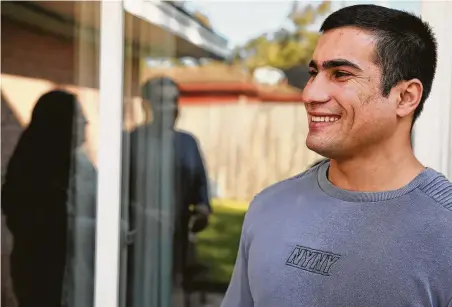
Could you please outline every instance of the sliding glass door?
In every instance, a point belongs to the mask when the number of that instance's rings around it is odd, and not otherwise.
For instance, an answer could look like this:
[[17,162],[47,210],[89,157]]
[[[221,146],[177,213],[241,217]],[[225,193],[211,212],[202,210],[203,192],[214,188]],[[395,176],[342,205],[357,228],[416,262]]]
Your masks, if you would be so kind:
[[126,11],[124,29],[124,58],[123,62],[124,72],[124,126],[122,157],[122,198],[121,217],[124,224],[128,225],[127,240],[121,244],[120,287],[121,298],[119,306],[136,307],[144,307],[173,306],[171,296],[172,292],[173,234],[175,216],[174,203],[174,132],[173,127],[178,87],[165,79],[155,77],[158,72],[148,65],[155,58],[170,58],[174,56],[176,41],[175,35],[133,14]]
[[[171,104],[178,97],[177,86],[155,76],[156,71],[148,65],[154,58],[170,58],[175,55],[176,35],[127,11],[133,11],[133,7],[128,10],[124,9],[123,2],[105,2],[101,6],[100,69],[99,177],[98,191],[95,306],[160,307],[176,306],[172,304],[173,266],[173,237],[176,214],[174,207],[174,132],[172,128],[175,120],[176,104]],[[126,3],[133,5],[141,2],[131,1]],[[156,112],[155,103],[161,104]]]

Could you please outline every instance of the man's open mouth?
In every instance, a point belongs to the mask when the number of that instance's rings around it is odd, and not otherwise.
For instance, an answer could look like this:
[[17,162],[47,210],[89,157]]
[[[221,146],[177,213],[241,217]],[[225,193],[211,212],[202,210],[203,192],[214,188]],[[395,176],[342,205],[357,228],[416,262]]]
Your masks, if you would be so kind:
[[334,122],[340,119],[340,116],[332,115],[334,116],[311,116],[311,122],[316,123],[324,123]]

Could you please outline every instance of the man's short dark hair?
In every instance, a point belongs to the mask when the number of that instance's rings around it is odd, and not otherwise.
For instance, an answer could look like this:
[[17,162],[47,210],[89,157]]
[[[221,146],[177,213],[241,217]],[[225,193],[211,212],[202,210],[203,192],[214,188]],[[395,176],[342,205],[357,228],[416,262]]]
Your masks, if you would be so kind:
[[321,26],[320,31],[324,32],[334,29],[349,26],[365,30],[374,34],[377,39],[375,57],[375,63],[380,66],[382,73],[381,87],[383,96],[387,97],[393,87],[401,81],[416,78],[423,83],[423,93],[419,104],[414,113],[413,123],[419,116],[423,108],[424,103],[430,93],[437,65],[437,44],[431,27],[415,15],[402,11],[375,5],[355,5],[343,8],[329,15]]

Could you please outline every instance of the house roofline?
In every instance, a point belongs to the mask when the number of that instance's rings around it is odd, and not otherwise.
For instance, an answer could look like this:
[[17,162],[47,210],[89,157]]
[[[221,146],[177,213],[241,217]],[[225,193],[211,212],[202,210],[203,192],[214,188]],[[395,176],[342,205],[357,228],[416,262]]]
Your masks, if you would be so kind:
[[130,13],[138,17],[165,29],[198,47],[205,49],[219,57],[225,59],[230,57],[232,53],[228,46],[228,41],[223,37],[207,29],[192,17],[190,17],[165,1],[131,0],[124,0],[124,8]]

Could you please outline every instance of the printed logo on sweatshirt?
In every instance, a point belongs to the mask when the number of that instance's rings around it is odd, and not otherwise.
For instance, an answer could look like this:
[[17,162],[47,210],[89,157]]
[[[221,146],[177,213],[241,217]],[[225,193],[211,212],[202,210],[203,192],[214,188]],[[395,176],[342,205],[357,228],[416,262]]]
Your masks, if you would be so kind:
[[330,272],[334,264],[340,259],[341,255],[335,254],[329,252],[318,250],[313,249],[297,245],[293,250],[285,264],[289,266],[313,273],[314,273],[326,276],[330,276]]

